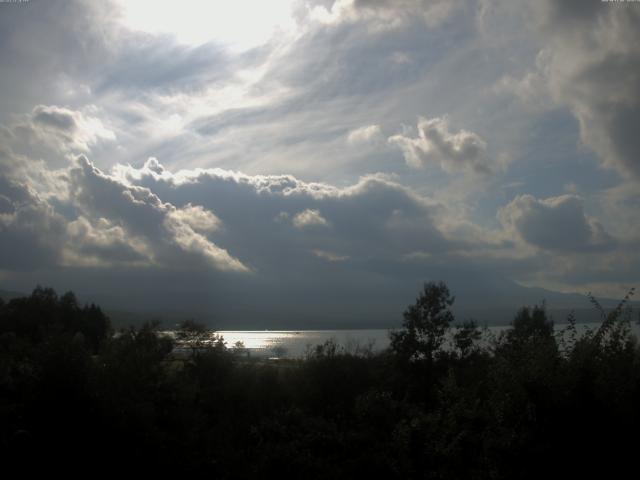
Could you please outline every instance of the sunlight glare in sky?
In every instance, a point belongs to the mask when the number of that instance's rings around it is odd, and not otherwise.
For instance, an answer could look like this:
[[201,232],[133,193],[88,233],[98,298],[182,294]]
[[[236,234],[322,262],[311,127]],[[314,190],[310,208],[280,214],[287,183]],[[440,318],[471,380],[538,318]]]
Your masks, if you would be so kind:
[[173,34],[182,44],[199,45],[210,41],[214,41],[236,49],[246,49],[263,44],[276,32],[289,31],[295,27],[295,21],[292,16],[292,5],[295,0],[218,0],[214,1],[194,0],[166,1],[148,0],[121,0],[122,12],[122,19],[125,25],[131,29],[156,34]]

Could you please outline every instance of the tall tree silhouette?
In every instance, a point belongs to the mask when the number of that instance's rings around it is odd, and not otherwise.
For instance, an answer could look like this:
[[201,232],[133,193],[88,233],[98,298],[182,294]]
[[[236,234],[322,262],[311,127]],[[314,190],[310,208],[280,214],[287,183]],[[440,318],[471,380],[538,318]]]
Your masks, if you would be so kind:
[[429,361],[433,360],[438,353],[445,339],[446,332],[454,320],[454,316],[450,309],[456,298],[451,295],[447,286],[442,282],[426,282],[415,303],[407,308],[404,313],[403,330],[391,333],[391,348],[397,355],[408,360],[417,360],[421,359]]

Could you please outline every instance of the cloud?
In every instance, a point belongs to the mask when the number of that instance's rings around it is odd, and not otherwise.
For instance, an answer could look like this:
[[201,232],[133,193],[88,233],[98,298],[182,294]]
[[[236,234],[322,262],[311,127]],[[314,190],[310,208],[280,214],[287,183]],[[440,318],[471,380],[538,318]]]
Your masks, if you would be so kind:
[[115,141],[116,137],[113,131],[105,127],[101,120],[95,117],[62,107],[40,105],[35,107],[33,111],[32,122],[36,129],[45,134],[56,135],[71,149],[89,151],[90,147],[101,141]]
[[[3,174],[22,190],[0,184],[3,242],[30,253],[1,257],[0,274],[41,265],[54,278],[81,278],[96,269],[94,283],[112,274],[114,288],[145,277],[151,290],[165,277],[167,290],[216,290],[231,294],[264,287],[279,303],[290,289],[297,289],[301,306],[305,289],[341,292],[344,301],[361,291],[363,299],[394,287],[409,293],[424,278],[481,265],[485,271],[520,279],[534,271],[540,284],[561,263],[555,280],[579,283],[578,271],[589,281],[614,278],[607,265],[637,265],[631,243],[636,238],[637,194],[611,195],[610,206],[602,207],[603,189],[613,190],[619,177],[596,170],[575,147],[576,124],[586,145],[624,176],[633,176],[635,143],[623,126],[635,124],[637,48],[632,40],[637,15],[635,6],[537,2],[490,2],[501,15],[488,31],[493,41],[477,36],[477,2],[418,1],[314,1],[298,3],[298,36],[276,38],[258,48],[239,53],[211,43],[194,48],[179,44],[170,36],[128,31],[118,20],[112,3],[35,2],[0,17],[2,74],[0,107],[0,162]],[[539,233],[556,215],[580,234],[574,244],[565,236]],[[382,135],[423,112],[427,104],[431,117],[381,143]],[[550,201],[573,181],[590,214],[574,205],[577,200]],[[533,201],[515,201],[504,208],[504,223],[495,220],[496,208],[523,192],[533,193]],[[517,95],[531,110],[489,92],[494,89]],[[75,153],[86,153],[92,167],[66,163]],[[508,169],[500,167],[500,151],[515,159]],[[422,170],[402,168],[402,157],[413,166],[439,166]],[[317,225],[297,228],[294,219],[306,219]],[[621,122],[626,108],[633,122]],[[580,270],[585,257],[593,269]],[[309,13],[325,17],[309,23]],[[569,109],[579,122],[567,122]],[[568,108],[547,109],[548,102]],[[497,185],[512,185],[509,193]]]
[[615,245],[613,238],[607,233],[598,221],[585,215],[582,199],[575,195],[565,195],[543,199],[537,199],[530,195],[520,195],[515,198],[507,205],[499,210],[498,217],[505,228],[511,230],[527,243],[545,250],[557,252],[572,253],[606,251],[612,249]]
[[217,246],[210,241],[203,235],[194,231],[194,229],[187,223],[180,220],[174,216],[167,216],[163,223],[167,230],[172,236],[172,241],[185,252],[193,253],[202,258],[213,267],[222,270],[236,271],[245,272],[249,270],[241,261],[233,257],[225,250]]
[[72,132],[76,130],[77,124],[74,113],[69,110],[53,106],[46,106],[40,105],[34,108],[32,120],[36,124],[38,124],[58,130],[68,132]]
[[[143,289],[132,280],[154,272],[144,288],[166,292],[182,289],[207,298],[212,287],[219,293],[213,302],[225,319],[254,314],[258,304],[268,316],[282,311],[283,294],[287,299],[287,311],[297,315],[314,304],[319,315],[340,315],[325,300],[331,298],[350,313],[371,303],[365,299],[375,295],[381,309],[376,314],[401,306],[398,302],[425,278],[443,278],[471,291],[471,284],[486,275],[508,274],[516,278],[535,279],[542,273],[558,282],[569,279],[575,284],[603,276],[603,262],[585,272],[579,261],[582,255],[607,254],[611,265],[623,265],[620,255],[637,264],[632,250],[619,252],[619,246],[595,220],[585,216],[580,199],[572,195],[541,200],[526,196],[517,197],[499,212],[503,230],[496,231],[468,222],[452,227],[449,209],[382,174],[368,175],[342,188],[327,183],[303,181],[291,175],[251,175],[220,169],[169,170],[152,158],[138,168],[120,164],[108,175],[82,156],[67,171],[68,193],[61,196],[40,196],[25,185],[17,189],[14,183],[0,185],[0,223],[7,248],[28,247],[27,254],[0,257],[0,270],[14,272],[38,268],[50,272],[50,278],[80,279],[100,270],[100,278],[113,278],[106,290]],[[17,206],[34,204],[39,215],[13,218]],[[94,277],[84,288],[100,283]],[[576,271],[584,272],[584,279],[576,278]],[[521,249],[518,243],[536,247]],[[237,303],[240,294],[247,305]]]
[[308,209],[296,214],[293,218],[292,223],[296,228],[300,229],[317,226],[321,226],[325,227],[329,225],[327,221],[321,214],[319,210]]
[[66,220],[60,215],[43,199],[27,185],[12,180],[0,174],[0,269],[31,270],[54,265],[58,262],[59,252],[64,242],[64,234],[66,226]]
[[330,262],[339,262],[344,261],[349,259],[349,256],[345,255],[341,255],[331,252],[315,249],[312,253],[319,258],[326,260]]
[[233,76],[235,68],[246,67],[244,57],[230,58],[222,48],[213,44],[205,44],[195,48],[177,44],[171,37],[160,35],[152,36],[141,33],[128,33],[119,43],[120,50],[107,71],[96,82],[95,89],[97,93],[120,92],[124,90],[134,93],[143,90],[148,92],[167,96],[182,91],[196,93],[207,88],[211,83],[223,83]]
[[[43,185],[51,185],[61,181],[66,182],[66,191],[44,192],[49,198],[40,195],[28,184],[32,181],[28,176],[23,184],[4,176],[0,177],[0,231],[2,235],[2,254],[0,258],[0,269],[17,270],[62,266],[112,268],[117,266],[135,268],[149,267],[198,269],[203,267],[221,271],[248,272],[249,268],[207,237],[222,229],[222,224],[215,214],[199,205],[188,203],[178,208],[161,200],[146,188],[124,184],[116,178],[103,173],[82,155],[76,164],[62,174],[54,170],[42,170],[40,176],[60,177],[65,180],[50,180]],[[147,165],[153,168],[153,161]]]
[[536,67],[528,70],[523,76],[519,77],[509,74],[505,75],[494,85],[493,90],[496,94],[504,93],[512,95],[516,97],[531,110],[544,110],[553,108],[555,106],[550,94],[548,81],[549,77],[549,52],[546,50],[541,50],[536,57]]
[[[4,66],[0,86],[0,91],[5,92],[0,98],[3,121],[7,118],[5,114],[23,112],[44,101],[49,104],[64,104],[76,95],[86,98],[88,84],[103,72],[113,57],[113,49],[121,43],[116,40],[111,21],[115,13],[109,2],[93,3],[80,0],[71,0],[64,2],[35,2],[15,8],[3,6],[0,18],[0,37],[3,47],[0,51],[0,61]],[[74,106],[77,99],[73,98]]]
[[493,169],[489,166],[486,154],[486,142],[475,133],[464,130],[454,133],[449,132],[448,118],[444,117],[427,118],[421,117],[417,123],[418,137],[412,137],[407,134],[400,134],[389,137],[387,142],[400,148],[408,165],[418,168],[430,163],[436,163],[444,170],[450,173],[461,170],[472,171],[478,173],[490,173]]
[[420,19],[430,27],[438,26],[443,22],[460,6],[461,2],[450,0],[336,0],[328,7],[321,5],[315,6],[310,12],[311,19],[327,24],[332,24],[343,22],[365,21],[371,23],[378,29],[398,28],[406,23]]
[[105,218],[100,218],[95,221],[91,221],[83,216],[80,216],[67,224],[65,244],[62,251],[62,265],[69,267],[95,267],[112,268],[116,266],[135,268],[147,267],[154,264],[154,257],[152,247],[143,237],[129,235],[123,227],[113,223]]
[[418,249],[440,252],[450,249],[450,243],[435,224],[436,204],[382,174],[362,176],[357,182],[344,187],[318,182],[305,182],[291,175],[249,175],[221,169],[199,169],[171,172],[165,169],[150,168],[147,164],[140,168],[121,166],[113,172],[124,183],[148,189],[164,201],[180,208],[190,203],[199,205],[214,213],[224,227],[214,233],[222,244],[232,246],[234,254],[250,265],[260,275],[269,276],[269,272],[304,272],[309,250],[333,251],[365,263],[379,258],[392,261],[408,251]]
[[355,129],[349,132],[347,139],[349,143],[354,144],[360,144],[372,142],[378,140],[382,139],[382,134],[381,129],[379,125],[370,125]]
[[[400,281],[406,268],[401,256],[415,250],[444,254],[456,245],[442,235],[434,220],[436,205],[383,175],[368,175],[345,187],[303,181],[290,175],[250,175],[219,169],[197,169],[172,172],[155,160],[149,160],[140,168],[120,165],[108,175],[82,155],[67,171],[67,194],[43,204],[59,224],[58,231],[50,231],[40,219],[37,227],[27,232],[31,240],[40,239],[51,244],[49,262],[36,257],[37,268],[45,269],[39,280],[67,278],[74,286],[82,278],[92,278],[81,284],[83,292],[101,285],[109,292],[147,289],[165,292],[186,289],[200,295],[213,281],[219,294],[214,303],[227,315],[237,315],[259,303],[270,313],[281,311],[283,290],[288,291],[288,312],[302,312],[321,298],[323,314],[329,314],[333,307],[326,307],[326,298],[334,298],[344,309],[348,305],[358,305],[366,291],[379,291],[381,286]],[[15,256],[13,263],[0,257],[0,271],[13,273],[24,270],[28,257]],[[251,304],[229,310],[238,294],[248,290]],[[156,272],[144,285],[137,285],[133,279],[145,277],[144,272]],[[306,298],[310,290],[320,295],[316,300]],[[10,194],[9,187],[0,189],[5,198]],[[162,278],[174,279],[164,284]],[[20,244],[29,244],[21,237]]]
[[204,260],[209,266],[221,270],[245,272],[249,270],[242,262],[209,240],[205,234],[217,229],[220,224],[216,216],[200,206],[186,205],[182,208],[177,208],[169,203],[164,202],[147,188],[123,184],[117,178],[105,174],[98,169],[85,157],[79,157],[79,167],[71,171],[71,189],[78,207],[92,217],[104,217],[122,226],[131,235],[142,237],[151,244],[154,251],[154,261],[161,264],[178,265],[188,260],[189,254],[193,255],[192,263],[194,267],[198,260]]
[[544,74],[553,97],[559,104],[567,106],[579,122],[581,140],[598,154],[603,165],[615,169],[622,174],[640,178],[640,139],[635,128],[640,122],[640,44],[637,40],[640,27],[640,11],[635,4],[606,3],[599,0],[573,1],[546,0],[530,4],[537,15],[538,32],[545,56],[548,60]]
[[210,233],[218,230],[221,226],[220,220],[211,212],[198,205],[191,205],[189,202],[185,207],[171,211],[167,214],[170,220],[178,223],[182,223],[187,225],[196,232],[205,233]]
[[[78,111],[53,105],[37,105],[25,120],[12,125],[9,129],[11,133],[13,142],[24,148],[24,143],[39,143],[47,147],[52,147],[63,152],[88,152],[90,148],[101,142],[117,140],[114,132],[106,127],[101,120],[94,116]],[[92,110],[91,106],[87,110]]]
[[[128,31],[118,19],[118,11],[110,1],[102,6],[74,0],[64,7],[45,6],[19,17],[13,9],[5,19],[5,53],[22,60],[16,65],[6,57],[12,87],[2,91],[17,92],[23,108],[13,107],[0,110],[8,112],[28,111],[37,102],[83,112],[85,116],[100,117],[105,127],[117,136],[117,142],[98,141],[70,149],[74,153],[88,153],[95,164],[105,169],[117,162],[139,164],[140,159],[158,155],[170,167],[216,166],[253,173],[286,172],[305,178],[311,170],[316,178],[338,183],[343,169],[356,170],[352,175],[391,170],[385,149],[344,148],[345,133],[352,127],[387,121],[394,126],[408,115],[394,111],[392,121],[384,115],[371,115],[372,110],[385,110],[396,103],[395,93],[423,77],[428,65],[447,54],[438,46],[429,50],[420,46],[431,42],[418,11],[431,9],[431,3],[411,2],[397,6],[405,19],[418,18],[411,30],[395,29],[370,36],[367,25],[342,23],[329,26],[304,23],[295,39],[274,38],[270,43],[243,53],[234,52],[212,42],[196,48],[178,44],[171,36]],[[391,5],[375,7],[382,24],[394,17]],[[29,79],[23,84],[38,95],[20,95],[22,83],[16,79]],[[459,28],[442,32],[453,40],[459,36]],[[83,109],[86,104],[96,104],[101,115]],[[352,7],[359,12],[373,10],[361,4]],[[368,94],[378,92],[375,102],[366,98]]]

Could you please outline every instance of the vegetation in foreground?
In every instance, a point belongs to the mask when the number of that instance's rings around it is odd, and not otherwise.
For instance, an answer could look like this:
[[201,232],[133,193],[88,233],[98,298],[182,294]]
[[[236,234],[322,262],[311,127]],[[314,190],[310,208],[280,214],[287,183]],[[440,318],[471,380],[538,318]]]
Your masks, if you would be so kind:
[[155,324],[112,332],[107,318],[97,306],[80,307],[71,292],[59,297],[50,289],[37,288],[31,296],[0,303],[0,449],[4,465],[27,470],[60,470],[70,475],[116,473],[206,474],[213,478],[401,478],[480,479],[614,476],[618,472],[636,469],[637,433],[640,422],[640,350],[630,329],[631,314],[626,297],[615,310],[606,314],[592,298],[604,317],[600,328],[578,335],[573,317],[563,332],[556,332],[543,307],[521,308],[508,331],[493,339],[471,322],[456,324],[450,309],[454,299],[444,284],[428,283],[404,313],[403,328],[391,333],[391,348],[377,355],[366,349],[349,352],[330,342],[311,350],[306,359],[272,363],[248,359],[225,347],[223,341],[205,342],[210,332],[193,322],[184,322],[177,339],[184,346],[177,355],[174,340],[160,334]]

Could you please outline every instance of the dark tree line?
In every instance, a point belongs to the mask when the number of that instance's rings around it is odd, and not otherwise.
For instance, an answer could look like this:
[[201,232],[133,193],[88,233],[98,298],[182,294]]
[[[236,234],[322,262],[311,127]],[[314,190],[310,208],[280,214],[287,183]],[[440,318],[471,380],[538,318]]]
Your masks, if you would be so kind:
[[612,312],[606,312],[591,298],[603,317],[599,328],[580,334],[573,316],[564,329],[556,329],[543,306],[526,307],[517,312],[510,328],[496,338],[471,321],[456,323],[450,309],[455,299],[443,283],[428,283],[404,313],[403,327],[391,334],[390,349],[375,355],[369,348],[349,352],[331,341],[310,350],[305,359],[269,362],[240,355],[225,346],[223,340],[192,320],[182,323],[175,338],[160,333],[156,323],[113,332],[104,313],[96,306],[80,306],[72,293],[58,297],[52,289],[37,288],[31,296],[0,303],[0,452],[5,468],[57,470],[69,474],[205,474],[213,478],[462,478],[481,479],[614,476],[626,468],[635,468],[640,398],[640,351],[630,329],[631,315],[626,297]]

